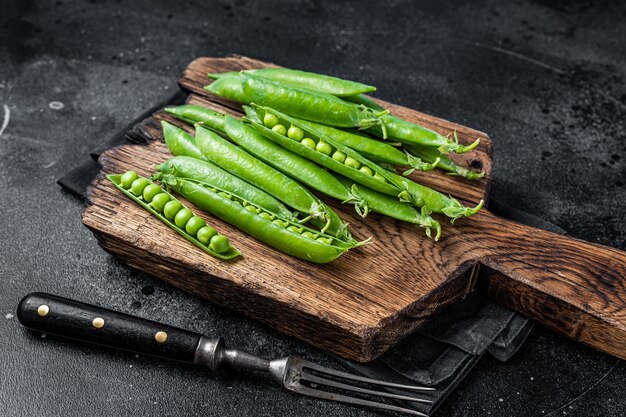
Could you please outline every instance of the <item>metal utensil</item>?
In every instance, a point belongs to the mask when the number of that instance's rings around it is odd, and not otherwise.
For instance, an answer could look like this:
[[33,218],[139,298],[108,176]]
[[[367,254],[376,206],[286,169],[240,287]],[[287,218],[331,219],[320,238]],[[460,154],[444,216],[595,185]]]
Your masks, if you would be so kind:
[[210,338],[200,334],[114,311],[45,293],[31,293],[24,297],[18,305],[17,316],[21,324],[30,329],[83,341],[208,367],[214,371],[225,368],[266,371],[279,383],[290,391],[319,398],[421,416],[427,416],[418,411],[379,401],[384,399],[428,403],[432,401],[411,396],[382,391],[372,387],[384,387],[403,392],[432,391],[434,388],[404,385],[371,379],[331,369],[291,356],[271,361],[246,352],[227,348],[221,338]]

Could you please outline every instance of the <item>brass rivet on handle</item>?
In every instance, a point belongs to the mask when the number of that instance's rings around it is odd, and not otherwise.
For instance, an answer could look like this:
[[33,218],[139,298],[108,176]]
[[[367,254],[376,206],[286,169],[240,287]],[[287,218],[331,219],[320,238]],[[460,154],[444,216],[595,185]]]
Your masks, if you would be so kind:
[[105,323],[104,319],[100,317],[97,317],[93,319],[92,323],[93,327],[99,329],[103,327],[104,327]]
[[158,331],[155,335],[154,337],[157,343],[165,343],[167,340],[168,336],[166,332],[162,331]]
[[40,305],[37,310],[37,312],[39,316],[44,317],[49,313],[49,309],[48,305],[47,305],[43,304],[45,305]]

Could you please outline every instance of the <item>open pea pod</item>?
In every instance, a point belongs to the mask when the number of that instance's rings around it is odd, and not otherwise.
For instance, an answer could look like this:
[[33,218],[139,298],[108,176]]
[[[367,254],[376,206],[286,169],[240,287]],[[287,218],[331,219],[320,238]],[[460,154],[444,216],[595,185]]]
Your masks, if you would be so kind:
[[[367,171],[361,168],[358,159],[362,158],[358,153],[315,130],[306,127],[299,123],[297,119],[285,115],[277,110],[252,104],[252,106],[258,115],[260,120],[264,120],[267,113],[272,115],[277,119],[271,128],[249,118],[247,120],[252,126],[269,139],[275,142],[289,150],[372,189],[390,195],[397,196],[402,190],[392,183],[388,182],[380,173],[383,169],[377,166]],[[294,126],[303,131],[303,138],[299,140],[294,140],[282,133],[282,130]],[[281,125],[283,129],[276,128]]]
[[[195,217],[189,210],[180,203],[177,206],[178,210],[170,211],[175,215],[186,209],[188,213],[185,223],[180,226],[176,224],[175,216],[167,217],[164,212],[171,213],[166,208],[167,204],[178,201],[171,194],[161,188],[156,195],[152,196],[151,202],[146,201],[142,193],[150,184],[157,185],[144,177],[138,177],[136,173],[130,171],[125,174],[112,174],[106,176],[115,186],[119,190],[126,196],[136,203],[141,206],[189,241],[212,256],[225,260],[229,260],[241,255],[240,251],[229,243],[228,239],[224,236],[220,235],[203,221],[196,225],[194,234],[193,234],[182,228],[188,225],[191,218]],[[162,194],[168,197],[160,198],[157,197]],[[128,178],[123,178],[124,175],[128,175]],[[161,200],[158,204],[156,199]],[[132,183],[128,180],[132,178]],[[140,183],[138,186],[133,186]],[[204,244],[201,239],[205,241]]]
[[175,191],[196,205],[238,228],[253,237],[287,254],[316,263],[326,263],[332,261],[351,248],[359,246],[368,242],[355,243],[342,241],[330,235],[306,227],[289,219],[281,218],[242,198],[214,187],[210,184],[201,183],[187,179],[163,176],[162,181]]

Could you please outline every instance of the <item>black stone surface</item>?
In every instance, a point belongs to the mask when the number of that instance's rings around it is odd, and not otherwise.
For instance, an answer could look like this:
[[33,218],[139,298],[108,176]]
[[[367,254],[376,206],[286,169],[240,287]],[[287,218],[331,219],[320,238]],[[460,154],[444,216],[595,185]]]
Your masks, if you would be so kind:
[[[226,336],[231,345],[269,356],[296,354],[327,365],[338,365],[323,353],[246,318],[193,297],[124,266],[102,250],[80,220],[82,203],[59,189],[54,180],[82,161],[89,151],[150,106],[171,94],[182,67],[195,57],[239,53],[289,66],[345,76],[377,85],[382,98],[483,130],[493,138],[495,150],[493,194],[504,202],[539,215],[567,229],[573,236],[624,249],[626,241],[626,83],[626,8],[623,2],[597,1],[460,1],[326,2],[313,1],[157,2],[39,2],[17,0],[0,2],[0,115],[10,113],[8,125],[0,135],[0,279],[0,414],[10,416],[221,415],[370,416],[372,411],[292,396],[259,375],[218,376],[190,367],[39,335],[22,329],[13,315],[20,297],[31,291],[47,291],[202,332]],[[486,356],[438,412],[437,416],[557,416],[622,416],[626,414],[626,366],[620,361],[537,327],[515,358],[504,364]]]

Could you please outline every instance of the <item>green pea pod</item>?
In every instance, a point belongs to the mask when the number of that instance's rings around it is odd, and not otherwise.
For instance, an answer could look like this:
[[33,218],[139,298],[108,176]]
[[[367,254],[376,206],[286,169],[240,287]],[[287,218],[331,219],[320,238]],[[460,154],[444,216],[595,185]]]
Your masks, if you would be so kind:
[[185,156],[177,156],[156,167],[158,172],[152,178],[158,181],[165,175],[189,179],[211,184],[230,193],[238,195],[245,199],[254,203],[271,213],[286,218],[295,219],[294,214],[284,205],[278,200],[269,194],[251,185],[238,177],[233,175],[210,162]]
[[[215,257],[226,260],[232,259],[242,254],[231,244],[226,251],[220,252],[213,250],[211,246],[201,242],[196,235],[193,235],[177,225],[171,220],[165,217],[163,213],[155,208],[155,206],[147,202],[143,197],[134,195],[130,190],[124,187],[122,179],[123,176],[118,174],[111,174],[106,177],[125,195],[148,211],[182,236],[206,252]],[[177,200],[171,194],[163,190],[159,192],[169,195],[169,202]],[[144,184],[150,184],[150,181],[146,180]],[[135,174],[135,178],[142,178],[137,176]],[[179,207],[184,208],[181,203]],[[131,171],[128,173],[134,173]]]
[[[351,127],[359,129],[367,129],[379,125],[384,133],[385,128],[381,118],[388,111],[376,112],[364,106],[359,106],[345,101],[332,95],[311,90],[293,87],[261,77],[256,76],[243,72],[240,77],[245,98],[250,102],[271,107],[296,117],[324,124],[340,127]],[[229,78],[229,76],[218,80],[219,81]]]
[[[338,241],[331,236],[322,234],[321,237],[331,243],[326,243],[322,240],[313,239],[297,232],[287,229],[284,225],[278,224],[260,215],[263,212],[256,212],[254,205],[252,210],[248,209],[249,202],[244,208],[244,201],[234,198],[227,198],[211,188],[195,182],[183,179],[176,179],[167,183],[172,189],[196,205],[229,223],[255,238],[268,244],[273,247],[290,255],[316,263],[326,263],[335,259],[351,247]],[[302,226],[289,222],[296,229],[303,230]],[[316,234],[315,230],[309,233]]]
[[224,118],[224,114],[216,112],[204,107],[196,105],[190,105],[188,104],[175,107],[169,107],[164,109],[167,113],[172,115],[178,119],[183,121],[192,125],[199,122],[204,122],[218,130],[223,130]]
[[256,122],[249,120],[252,125],[270,139],[293,151],[361,184],[374,190],[389,195],[397,196],[402,200],[420,207],[425,206],[431,211],[445,214],[453,220],[460,217],[467,217],[477,212],[483,205],[482,200],[476,208],[464,207],[460,202],[437,191],[417,183],[383,168],[366,158],[357,152],[314,129],[308,129],[299,124],[297,120],[268,107],[263,107],[252,104],[260,119],[264,119],[266,113],[273,114],[282,123],[299,127],[308,135],[317,141],[321,140],[331,145],[334,152],[339,151],[350,157],[359,164],[369,168],[370,174],[365,174],[363,170],[348,166],[344,163],[339,163],[331,157],[316,151],[294,140],[289,139],[266,127]]
[[161,121],[165,143],[173,155],[178,155],[187,156],[200,159],[205,159],[204,157],[195,144],[195,138],[187,132],[165,121]]
[[346,177],[336,176],[346,187],[351,189],[353,194],[357,195],[364,200],[371,211],[425,228],[425,232],[428,237],[431,237],[431,228],[435,228],[435,241],[439,240],[441,233],[441,225],[429,215],[425,206],[423,207],[421,212],[415,209],[412,205],[400,201],[396,198],[375,191],[356,183]]
[[[329,169],[353,180],[374,190],[390,195],[396,196],[404,189],[381,178],[363,172],[335,159],[331,156],[320,152],[276,132],[248,118],[251,125],[269,139],[290,150]],[[305,132],[305,136],[312,138],[317,144],[321,141],[328,143],[333,147],[333,154],[339,150],[352,157],[363,164],[361,155],[342,144],[314,129],[309,129],[299,123],[297,119],[288,116],[276,110],[252,104],[252,106],[262,121],[266,113],[274,114],[283,124],[297,126]],[[367,159],[372,169],[376,173],[385,170]]]
[[375,126],[369,130],[377,136],[404,143],[436,147],[443,154],[452,152],[459,153],[466,153],[478,146],[480,139],[478,139],[473,143],[467,146],[459,144],[456,132],[454,132],[454,140],[448,138],[438,133],[419,125],[407,121],[391,115],[385,115],[381,117],[382,123],[385,129]]
[[478,179],[483,177],[486,173],[472,170],[458,165],[447,156],[442,154],[435,148],[426,146],[412,145],[405,145],[404,147],[413,155],[427,162],[431,162],[436,159],[439,159],[440,161],[437,167],[449,172],[449,175],[457,175],[469,179]]
[[227,98],[227,99],[241,103],[248,104],[249,101],[242,87],[239,77],[231,76],[226,76],[218,79],[211,83],[211,84],[204,87],[205,90],[221,97]]
[[[351,96],[376,91],[376,87],[352,81],[326,75],[285,68],[264,68],[243,71],[246,73],[252,74],[296,87],[309,89],[341,97],[346,96]],[[238,74],[235,72],[227,72],[218,74],[207,74],[211,78],[218,79]]]
[[196,142],[203,155],[208,159],[232,174],[265,191],[294,209],[306,214],[310,218],[323,220],[325,224],[321,229],[330,233],[346,233],[346,227],[343,221],[327,206],[311,193],[295,181],[261,161],[242,149],[230,143],[218,135],[196,124]]
[[400,150],[393,146],[366,136],[304,120],[298,119],[300,124],[310,129],[314,129],[353,149],[372,161],[395,165],[404,165],[412,167],[411,172],[416,169],[423,171],[429,171],[435,168],[439,162],[436,158],[434,160],[426,162],[421,159]]

